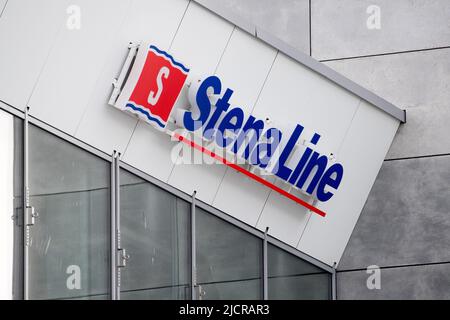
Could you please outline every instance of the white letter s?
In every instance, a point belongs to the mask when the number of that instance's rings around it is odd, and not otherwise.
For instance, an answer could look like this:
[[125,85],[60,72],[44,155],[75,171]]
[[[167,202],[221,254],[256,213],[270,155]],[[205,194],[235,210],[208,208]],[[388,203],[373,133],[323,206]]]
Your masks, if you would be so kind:
[[160,70],[156,79],[157,83],[158,90],[156,95],[154,91],[150,91],[148,98],[148,103],[152,105],[155,105],[158,101],[163,90],[163,85],[162,78],[163,76],[166,80],[168,77],[170,72],[169,68],[168,68],[164,66]]

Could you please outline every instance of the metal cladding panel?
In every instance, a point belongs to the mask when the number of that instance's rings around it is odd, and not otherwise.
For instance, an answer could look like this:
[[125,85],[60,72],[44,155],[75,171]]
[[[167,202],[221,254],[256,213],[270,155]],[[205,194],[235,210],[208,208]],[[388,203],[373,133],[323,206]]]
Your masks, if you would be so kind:
[[[251,113],[261,92],[277,54],[277,51],[239,29],[235,29],[217,70],[217,74],[221,79],[224,86],[234,90],[231,100],[231,106],[240,106],[245,112]],[[234,170],[227,168],[225,175],[220,176],[220,186],[213,201],[213,205],[223,211],[238,218],[251,225],[255,225],[262,208],[266,199],[268,192],[267,188],[242,175]],[[242,210],[241,203],[246,203],[246,210]],[[236,189],[236,185],[241,186]],[[246,190],[245,194],[241,191]],[[235,199],[231,202],[229,199]]]
[[[268,226],[268,233],[272,236],[294,247],[296,247],[311,214],[307,209],[275,192],[271,191],[258,220],[256,227],[261,230],[265,230]],[[303,197],[298,193],[294,192],[296,197]],[[305,196],[304,200],[307,200]]]
[[308,132],[306,137],[303,133],[305,139],[310,137],[314,131],[320,134],[321,138],[317,145],[318,150],[336,155],[339,161],[338,150],[349,127],[359,103],[359,98],[319,75],[285,55],[280,53],[277,57],[254,111],[255,117],[264,118],[269,117],[276,126],[289,131],[297,124],[303,125]]
[[240,29],[236,28],[233,33],[219,64],[216,73],[220,78],[224,87],[228,87],[234,90],[233,95],[230,100],[232,106],[239,106],[245,111],[251,113],[262,90],[266,79],[272,66],[277,54],[277,50],[266,45],[259,40]]
[[[30,114],[51,125],[69,134],[74,134],[90,98],[94,91],[96,82],[101,73],[105,58],[109,52],[110,45],[124,17],[130,1],[112,0],[91,1],[87,0],[77,0],[70,4],[80,7],[80,29],[73,29],[63,26],[60,31],[47,60],[29,102]],[[65,10],[61,14],[65,16]]]
[[444,156],[414,158],[384,162],[373,186],[363,210],[349,241],[339,264],[339,270],[350,270],[363,269],[371,265],[377,265],[381,267],[404,265],[415,265],[450,261],[450,221],[449,217],[450,199],[450,155]]
[[[168,48],[169,52],[180,61],[197,74],[205,73],[209,74],[214,73],[234,27],[225,21],[210,13],[205,9],[194,3],[190,2],[180,24],[172,43]],[[189,193],[195,188],[190,184],[199,179],[194,171],[190,178],[182,174],[189,174],[187,170],[195,170],[194,166],[190,166],[180,175],[175,175],[173,160],[178,156],[172,156],[174,144],[167,135],[162,134],[143,122],[139,122],[126,151],[124,160],[149,174],[154,176],[166,183],[174,170],[173,180],[169,182],[178,188]],[[186,90],[183,90],[175,106],[188,107],[188,102],[186,97]],[[190,72],[188,80],[196,76]],[[155,145],[149,141],[156,141]],[[224,170],[221,166],[216,168]]]
[[[268,117],[287,134],[298,124],[306,127],[302,139],[309,141],[314,131],[322,136],[315,149],[325,154],[333,154],[339,162],[341,157],[339,149],[343,142],[354,115],[360,102],[359,98],[336,85],[284,55],[280,53],[273,66],[265,87],[253,112],[261,118]],[[304,208],[277,194],[270,197],[260,216],[257,227],[263,230],[268,226],[270,227],[269,234],[286,240],[289,245],[296,246],[309,218],[310,213]],[[289,162],[293,169],[300,159],[301,153],[296,153],[291,158]]]
[[449,46],[450,42],[450,2],[446,0],[376,0],[342,0],[338,1],[314,0],[311,4],[311,24],[312,56],[317,59],[331,59],[397,52]]
[[171,160],[171,153],[175,145],[165,133],[157,132],[154,128],[143,122],[138,122],[138,123],[132,137],[123,157],[123,161],[148,174],[162,181],[166,182],[173,168],[173,164]]
[[316,215],[312,215],[299,242],[298,249],[312,256],[329,265],[338,264],[370,191],[399,125],[399,121],[363,101],[354,117],[343,144],[340,150],[340,160],[345,168],[344,177],[340,186],[334,197],[327,202],[318,204],[318,207],[328,213],[325,219]]
[[[215,73],[226,48],[229,43],[234,30],[234,26],[195,3],[191,2],[172,46],[171,53],[185,63],[191,70],[187,79],[201,78]],[[168,180],[170,184],[185,192],[191,194],[195,189],[197,192],[197,198],[208,203],[212,202],[213,198],[217,191],[221,178],[224,174],[226,168],[222,165],[188,164],[180,164],[174,166],[173,170]],[[177,102],[177,106],[186,108],[189,104],[186,97],[187,95],[182,91],[182,95]],[[194,157],[203,157],[198,151],[194,151]]]
[[450,269],[450,264],[446,263],[406,266],[385,268],[381,269],[381,274],[382,284],[380,289],[372,290],[367,290],[367,280],[369,276],[366,270],[361,270],[346,272],[339,272],[337,275],[337,295],[339,300],[450,300],[450,292],[448,289],[450,286],[450,280],[448,276]]
[[40,1],[30,0],[14,0],[7,3],[0,18],[0,100],[5,102],[19,109],[24,110],[42,68],[59,29],[63,27],[65,17],[65,11],[68,4],[67,0],[44,0]]
[[256,225],[261,212],[265,205],[270,189],[263,185],[251,179],[232,169],[228,168],[221,183],[212,205],[217,208],[252,226]]
[[[164,50],[168,50],[189,2],[182,0],[168,1],[150,0],[133,1],[122,26],[113,39],[110,48],[105,56],[106,62],[88,103],[82,119],[74,136],[110,154],[114,149],[123,153],[126,149],[137,123],[137,119],[133,116],[128,115],[108,105],[108,101],[112,88],[112,79],[118,77],[123,62],[128,52],[127,46],[130,41],[137,43],[144,40],[155,45]],[[165,30],[165,32],[155,32],[155,29]],[[144,132],[138,130],[139,134]],[[149,134],[153,132],[144,131]]]

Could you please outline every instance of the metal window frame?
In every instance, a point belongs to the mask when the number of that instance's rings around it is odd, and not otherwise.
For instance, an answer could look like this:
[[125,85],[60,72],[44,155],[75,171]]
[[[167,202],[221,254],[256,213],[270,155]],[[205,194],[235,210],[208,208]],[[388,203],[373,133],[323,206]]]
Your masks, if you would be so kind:
[[191,265],[190,264],[191,271],[191,300],[197,300],[197,295],[196,291],[197,283],[197,274],[196,251],[196,191],[194,191],[191,198],[191,207],[190,230],[190,237],[191,241],[190,245],[191,253],[190,251]]
[[[265,235],[265,232],[249,225],[239,220],[196,198],[195,201],[195,207],[202,209],[215,216],[227,222],[240,229],[241,229],[263,241],[267,236],[267,243],[275,246],[317,267],[332,275],[335,270],[334,268],[304,253],[269,235],[270,234]],[[152,176],[151,176],[128,164],[122,162],[121,168],[154,185],[191,204],[192,204],[192,196]]]
[[[260,230],[241,221],[196,198],[195,195],[190,195],[128,164],[123,162],[119,159],[115,160],[114,154],[110,155],[96,148],[33,117],[26,112],[19,110],[0,100],[0,109],[24,120],[24,133],[28,133],[28,125],[31,124],[65,141],[110,163],[111,166],[111,199],[115,193],[111,200],[110,217],[117,217],[117,212],[120,202],[119,196],[120,185],[117,179],[121,168],[162,189],[182,200],[191,204],[191,215],[194,214],[194,224],[191,216],[191,231],[196,232],[195,227],[195,208],[200,208],[217,217],[248,233],[253,235],[260,239],[266,247],[266,249],[263,254],[263,268],[267,268],[267,250],[268,243],[273,245],[323,270],[331,275],[332,279],[332,297],[336,298],[336,269],[294,248],[271,236],[265,231]],[[28,137],[24,135],[24,195],[26,191],[25,181],[28,185],[28,180],[25,173],[28,173],[28,153],[25,147],[28,147]],[[193,255],[195,248],[195,235],[191,239],[191,291],[194,286],[195,277],[192,277],[195,271],[193,264],[195,261],[195,255]],[[25,252],[24,251],[24,299],[28,298],[27,294],[28,290],[28,280],[25,276],[28,271],[28,265]],[[267,279],[267,270],[263,272],[263,299],[267,292],[268,288]],[[115,287],[111,287],[111,299],[113,296],[113,288],[119,291],[114,297],[120,299],[120,289],[116,280]],[[110,252],[112,261],[117,266],[117,250]],[[117,233],[113,232],[113,227],[111,222],[111,241],[116,241],[117,237]],[[113,284],[112,280],[113,270],[113,266],[111,266],[111,285]],[[196,298],[195,294],[190,298]],[[24,196],[24,205],[26,204]]]
[[23,218],[22,216],[23,222],[23,296],[24,300],[29,300],[29,246],[28,244],[30,228],[26,222],[26,211],[29,204],[28,171],[29,173],[28,163],[29,165],[28,156],[29,152],[28,127],[29,123],[28,108],[26,108],[23,117],[23,184],[23,193],[22,197],[23,201]]
[[262,277],[263,281],[262,282],[262,299],[264,300],[268,300],[268,289],[269,291],[268,282],[268,249],[268,244],[267,240],[268,232],[269,228],[267,226],[266,229],[264,233],[263,243],[262,262],[262,267],[263,265],[262,272],[263,270]]
[[110,254],[110,300],[120,300],[120,292],[118,284],[117,255],[117,224],[118,216],[116,210],[117,202],[116,197],[117,193],[116,186],[116,173],[117,159],[114,151],[112,155],[111,169],[110,176]]
[[333,270],[331,277],[331,300],[337,300],[337,271],[334,267]]

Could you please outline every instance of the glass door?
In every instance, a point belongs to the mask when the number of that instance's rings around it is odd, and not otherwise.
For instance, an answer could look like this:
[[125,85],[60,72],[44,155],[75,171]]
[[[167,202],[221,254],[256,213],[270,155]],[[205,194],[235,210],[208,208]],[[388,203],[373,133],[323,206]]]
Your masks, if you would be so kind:
[[190,222],[190,204],[162,189],[122,169],[120,173],[120,246],[126,249],[127,256],[126,267],[120,268],[120,299],[167,299],[182,300],[190,298],[190,235],[189,230]]
[[24,224],[24,299],[109,299],[109,248],[110,163],[87,152],[51,134],[28,123],[27,118],[25,122],[24,159],[25,205]]

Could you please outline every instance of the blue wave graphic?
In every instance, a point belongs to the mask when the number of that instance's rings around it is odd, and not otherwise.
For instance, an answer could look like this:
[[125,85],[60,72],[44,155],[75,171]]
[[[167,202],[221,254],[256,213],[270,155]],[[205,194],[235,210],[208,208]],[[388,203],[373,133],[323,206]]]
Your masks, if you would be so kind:
[[182,64],[174,60],[174,59],[171,55],[166,52],[159,49],[153,45],[150,45],[150,48],[154,50],[160,54],[161,54],[165,56],[169,59],[170,59],[173,64],[179,67],[185,71],[187,74],[189,71],[189,69],[187,68]]
[[127,102],[126,107],[128,107],[143,114],[147,117],[148,120],[155,122],[162,128],[166,127],[165,126],[159,119],[153,117],[146,111],[138,107],[133,104]]

